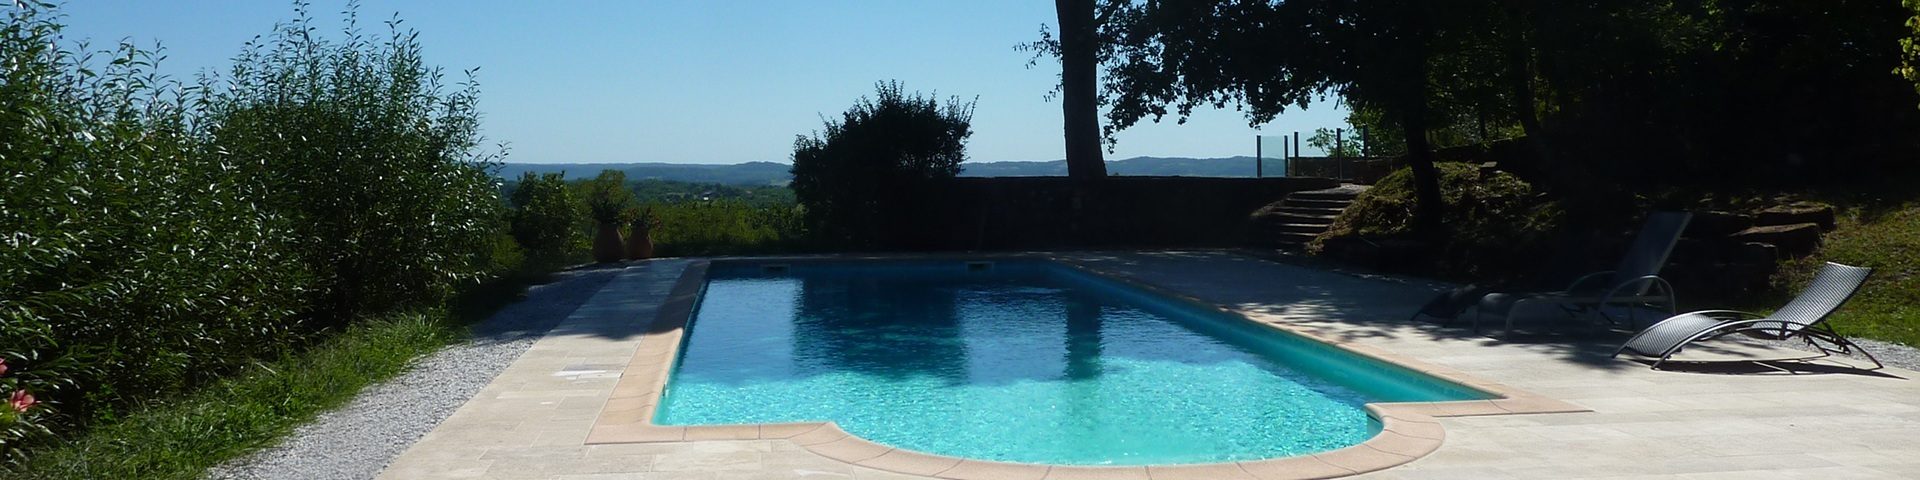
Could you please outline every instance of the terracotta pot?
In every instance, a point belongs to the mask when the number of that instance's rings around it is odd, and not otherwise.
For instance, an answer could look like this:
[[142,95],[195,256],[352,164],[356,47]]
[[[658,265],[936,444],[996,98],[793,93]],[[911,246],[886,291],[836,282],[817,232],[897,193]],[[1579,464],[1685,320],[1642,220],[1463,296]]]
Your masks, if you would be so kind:
[[623,259],[623,242],[617,226],[610,222],[600,222],[596,227],[597,231],[593,243],[592,252],[595,260],[602,263],[615,262]]
[[648,229],[642,228],[636,228],[634,232],[627,240],[627,249],[626,253],[627,259],[636,260],[652,258],[654,256],[655,246]]

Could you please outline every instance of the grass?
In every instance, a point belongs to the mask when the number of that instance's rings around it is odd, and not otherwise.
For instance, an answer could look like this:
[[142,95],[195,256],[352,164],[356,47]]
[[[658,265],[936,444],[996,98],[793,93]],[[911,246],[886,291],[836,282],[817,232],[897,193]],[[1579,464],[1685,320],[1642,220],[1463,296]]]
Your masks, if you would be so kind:
[[137,478],[146,479],[196,479],[213,466],[270,445],[320,413],[344,405],[366,387],[401,374],[415,360],[465,336],[464,326],[519,298],[519,293],[539,276],[515,275],[469,288],[445,308],[393,314],[361,322],[305,350],[259,364],[186,397],[156,403],[113,423],[101,425],[69,442],[30,454],[19,464],[0,472],[0,478],[45,479]]
[[1874,274],[1858,293],[1830,319],[1835,328],[1844,334],[1900,343],[1911,346],[1920,346],[1920,200],[1893,204],[1843,205],[1834,231],[1825,236],[1823,246],[1815,256],[1790,262],[1784,266],[1776,281],[1782,292],[1796,292],[1809,281],[1824,261],[1875,268]]

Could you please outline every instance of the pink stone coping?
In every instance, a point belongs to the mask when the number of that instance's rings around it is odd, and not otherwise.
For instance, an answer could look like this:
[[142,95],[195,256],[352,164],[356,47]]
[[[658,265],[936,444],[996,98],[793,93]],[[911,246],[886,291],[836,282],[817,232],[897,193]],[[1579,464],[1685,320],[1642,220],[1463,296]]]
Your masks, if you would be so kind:
[[1276,480],[1334,478],[1373,472],[1412,462],[1440,448],[1446,431],[1435,417],[1586,412],[1591,410],[1474,377],[1460,371],[1387,352],[1379,348],[1327,338],[1278,322],[1260,321],[1234,310],[1061,257],[1022,255],[807,257],[779,258],[771,260],[800,261],[867,259],[1029,259],[1048,260],[1136,287],[1324,343],[1382,362],[1397,365],[1491,394],[1499,398],[1466,401],[1373,403],[1365,406],[1367,413],[1382,424],[1381,432],[1363,443],[1331,451],[1271,459],[1203,464],[1124,466],[1112,467],[995,462],[931,454],[881,445],[846,432],[831,422],[696,426],[669,426],[653,424],[653,418],[705,280],[710,261],[696,260],[686,268],[640,343],[584,443],[589,444],[649,443],[719,440],[761,440],[784,439],[821,456],[864,467],[899,473],[959,480],[1029,479],[1034,480],[1094,479],[1203,480],[1231,479]]

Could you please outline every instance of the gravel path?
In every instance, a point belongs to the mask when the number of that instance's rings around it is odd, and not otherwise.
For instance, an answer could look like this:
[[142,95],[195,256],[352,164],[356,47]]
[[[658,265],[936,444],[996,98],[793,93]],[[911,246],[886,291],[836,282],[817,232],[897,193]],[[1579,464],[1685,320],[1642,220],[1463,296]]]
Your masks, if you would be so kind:
[[[1901,344],[1861,338],[1849,338],[1871,353],[1885,365],[1909,370],[1920,371],[1920,349]],[[1791,340],[1793,341],[1775,342],[1779,345],[1801,350],[1815,351],[1801,340]],[[1856,353],[1846,358],[1866,361],[1865,357]]]
[[570,314],[621,271],[620,267],[581,269],[558,273],[550,283],[530,287],[524,300],[507,306],[473,328],[473,340],[444,349],[418,361],[412,369],[389,381],[369,387],[346,406],[320,415],[312,422],[297,428],[279,444],[209,470],[207,477],[217,479],[365,479],[374,477],[391,461],[476,394],[547,331]]

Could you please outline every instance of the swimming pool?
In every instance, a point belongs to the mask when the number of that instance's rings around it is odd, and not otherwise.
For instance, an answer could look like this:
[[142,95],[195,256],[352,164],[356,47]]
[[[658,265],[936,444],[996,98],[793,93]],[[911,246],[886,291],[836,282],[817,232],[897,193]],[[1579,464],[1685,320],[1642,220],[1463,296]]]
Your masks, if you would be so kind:
[[928,261],[804,262],[776,267],[754,262],[714,263],[653,420],[660,425],[716,425],[832,421],[849,433],[895,448],[973,459],[1069,465],[1123,465],[1209,463],[1282,457],[1337,449],[1365,442],[1381,428],[1363,409],[1365,403],[1486,399],[1492,395],[1205,308],[1051,262],[1017,260],[993,262]]

